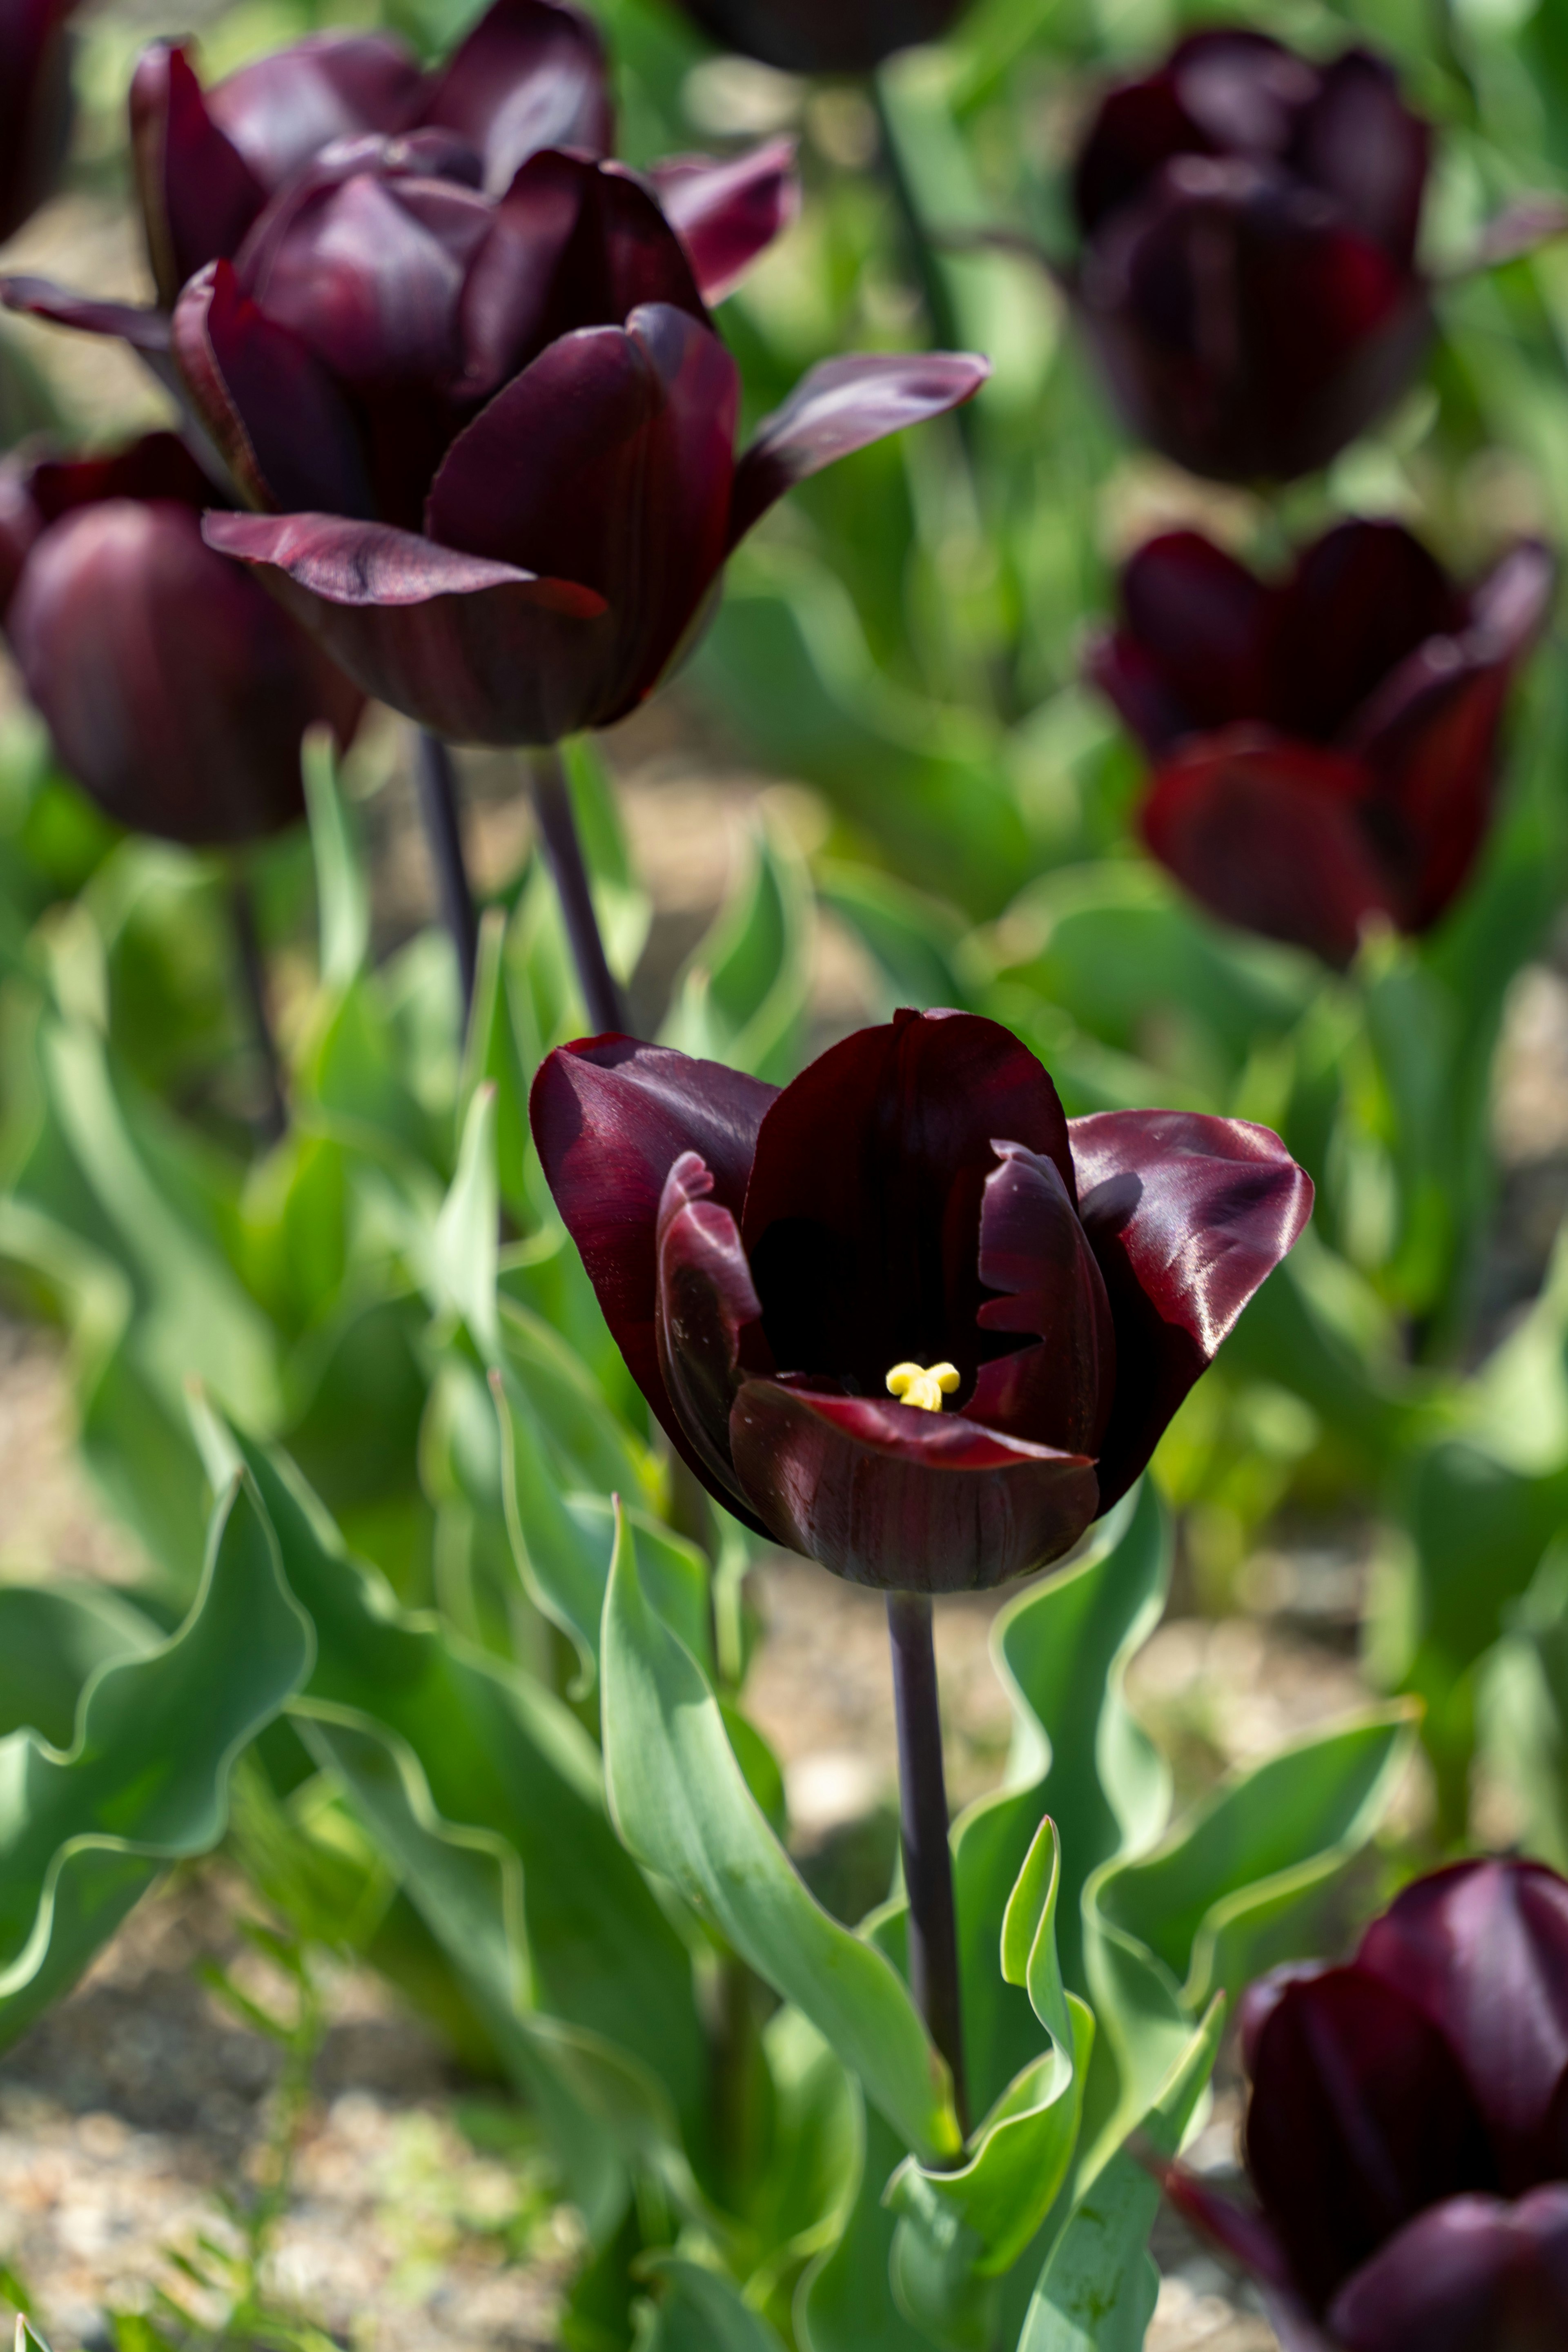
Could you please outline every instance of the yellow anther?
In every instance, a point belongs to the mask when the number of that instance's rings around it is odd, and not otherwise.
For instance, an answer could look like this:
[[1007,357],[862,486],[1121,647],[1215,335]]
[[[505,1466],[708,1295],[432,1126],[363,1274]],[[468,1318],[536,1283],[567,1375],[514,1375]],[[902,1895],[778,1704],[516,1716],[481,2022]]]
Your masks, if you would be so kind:
[[885,1378],[889,1392],[913,1408],[940,1413],[944,1395],[952,1393],[960,1386],[960,1373],[951,1362],[942,1362],[926,1369],[910,1360],[893,1366]]

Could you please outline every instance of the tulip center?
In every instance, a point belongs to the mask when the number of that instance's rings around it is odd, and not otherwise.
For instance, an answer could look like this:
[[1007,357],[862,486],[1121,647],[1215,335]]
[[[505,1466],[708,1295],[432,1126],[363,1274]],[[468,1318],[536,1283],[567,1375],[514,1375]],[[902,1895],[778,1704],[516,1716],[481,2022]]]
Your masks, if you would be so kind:
[[951,1394],[960,1386],[960,1372],[951,1362],[943,1361],[926,1369],[910,1360],[896,1364],[886,1375],[886,1386],[890,1394],[909,1405],[923,1411],[941,1412],[944,1394]]

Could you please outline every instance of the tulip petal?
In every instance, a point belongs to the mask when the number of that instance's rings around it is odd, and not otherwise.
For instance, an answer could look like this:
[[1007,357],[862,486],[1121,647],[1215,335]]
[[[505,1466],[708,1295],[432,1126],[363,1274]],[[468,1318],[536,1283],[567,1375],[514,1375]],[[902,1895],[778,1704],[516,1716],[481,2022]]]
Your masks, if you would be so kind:
[[1406,269],[1414,263],[1431,147],[1431,128],[1402,103],[1395,74],[1386,61],[1362,49],[1349,50],[1323,70],[1320,93],[1301,115],[1292,143],[1291,162],[1302,176],[1338,200],[1349,218]]
[[731,1415],[731,1450],[743,1488],[771,1535],[849,1580],[885,1589],[934,1592],[989,1589],[1058,1558],[1077,1541],[1099,1511],[1094,1465],[1083,1458],[993,1433],[959,1415],[931,1413],[876,1397],[837,1395],[777,1381],[749,1380],[741,1388]]
[[1079,1189],[1079,1213],[1105,1278],[1116,1334],[1117,1396],[1099,1460],[1103,1508],[1108,1508],[1142,1470],[1176,1407],[1215,1355],[1249,1299],[1294,1244],[1311,1212],[1312,1184],[1271,1130],[1249,1122],[1173,1111],[1105,1111],[1068,1122]]
[[874,1396],[897,1361],[952,1360],[969,1381],[984,1349],[976,1319],[984,1295],[977,1265],[983,1189],[995,1164],[995,1135],[1051,1159],[1071,1192],[1068,1128],[1054,1086],[1036,1057],[1000,1024],[970,1014],[899,1013],[891,1024],[861,1030],[819,1056],[780,1097],[762,1125],[744,1206],[742,1234],[774,1362],[784,1370],[847,1380]]
[[174,501],[200,512],[213,504],[213,485],[184,443],[175,435],[163,430],[143,436],[126,448],[106,456],[64,461],[45,459],[33,466],[27,477],[27,492],[42,520],[52,521],[76,508],[112,499]]
[[695,1152],[685,1152],[672,1166],[661,1196],[657,1230],[658,1362],[668,1395],[688,1438],[710,1475],[742,1508],[750,1509],[730,1459],[729,1429],[731,1409],[741,1381],[742,1333],[761,1317],[734,1215],[710,1198],[714,1179]]
[[452,446],[432,488],[426,516],[431,535],[447,543],[524,563],[532,571],[582,582],[605,598],[611,612],[605,629],[582,643],[580,666],[553,682],[566,732],[616,718],[656,685],[722,563],[739,383],[733,362],[715,335],[678,308],[652,304],[633,311],[627,326],[588,329],[562,338],[497,395]]
[[1358,1969],[1394,1988],[1440,2030],[1457,2054],[1489,2127],[1504,2189],[1513,2194],[1543,2177],[1568,2172],[1568,2119],[1562,2093],[1568,2073],[1568,1884],[1540,1864],[1490,1861],[1461,1864],[1409,1886],[1367,1931],[1355,1961]]
[[1330,2326],[1345,2352],[1556,2352],[1568,2339],[1568,2184],[1553,2181],[1511,2205],[1484,2195],[1455,2197],[1420,2214],[1372,2256],[1342,2286],[1330,2311]]
[[1535,541],[1514,549],[1473,594],[1471,625],[1457,638],[1433,638],[1405,661],[1357,715],[1345,738],[1378,780],[1370,813],[1387,870],[1398,877],[1400,920],[1417,932],[1436,919],[1465,881],[1486,831],[1495,782],[1497,740],[1512,672],[1544,624],[1556,577],[1550,551]]
[[267,584],[363,689],[452,741],[552,742],[564,730],[555,696],[583,667],[577,639],[604,614],[603,599],[576,583],[535,578],[515,567],[464,553],[394,528],[323,514],[208,515],[204,529],[210,546],[267,570]]
[[1186,2221],[1249,2275],[1288,2292],[1291,2284],[1289,2259],[1269,2219],[1258,2210],[1240,2205],[1179,2164],[1163,2167],[1158,2175],[1163,2191]]
[[725,49],[791,75],[867,75],[896,50],[940,38],[957,11],[959,0],[862,0],[851,9],[837,4],[838,0],[791,0],[786,9],[773,0],[689,0],[688,13]]
[[[734,1216],[742,1204],[758,1129],[777,1089],[724,1066],[615,1035],[560,1047],[546,1057],[533,1083],[530,1108],[531,1132],[556,1205],[582,1256],[610,1330],[646,1400],[682,1455],[708,1484],[711,1477],[671,1401],[659,1367],[658,1226],[668,1178],[683,1154],[694,1153],[712,1178],[711,1207]],[[730,1505],[762,1532],[753,1513]]]
[[174,356],[193,403],[246,497],[257,505],[296,509],[320,509],[343,516],[366,517],[373,509],[355,423],[336,383],[297,337],[271,321],[241,292],[231,264],[223,259],[199,273],[181,294],[173,322]]
[[623,167],[553,152],[538,154],[522,167],[492,213],[489,235],[468,272],[460,312],[465,394],[482,397],[517,373],[556,339],[588,326],[622,326],[641,304],[668,303],[705,324],[707,315],[686,251],[651,194]]
[[905,355],[854,354],[825,362],[809,371],[781,408],[764,419],[736,468],[730,527],[731,547],[791,488],[839,458],[910,425],[948,412],[971,398],[990,374],[990,362],[972,354],[932,352]]
[[144,50],[134,68],[130,92],[130,121],[132,161],[154,278],[163,309],[172,309],[181,287],[208,261],[234,255],[266,201],[267,187],[213,117],[184,47],[158,42]]
[[1354,953],[1363,921],[1373,914],[1397,919],[1395,885],[1384,871],[1360,814],[1376,789],[1372,771],[1349,756],[1252,729],[1240,728],[1194,739],[1154,777],[1140,819],[1151,852],[1216,917],[1283,941],[1310,948],[1332,965],[1344,965]]
[[459,131],[484,157],[484,186],[493,195],[502,191],[531,155],[548,148],[572,148],[596,156],[607,153],[613,142],[613,116],[607,90],[607,66],[602,40],[589,17],[575,8],[552,4],[552,0],[495,0],[446,65],[424,110],[425,121]]
[[119,338],[143,354],[155,358],[166,354],[170,347],[170,320],[162,310],[87,297],[33,276],[15,276],[0,280],[0,299],[12,310],[80,331]]
[[1140,548],[1121,573],[1120,596],[1127,636],[1149,665],[1163,693],[1159,713],[1146,732],[1138,720],[1148,706],[1145,697],[1133,692],[1125,709],[1117,694],[1123,666],[1116,664],[1099,681],[1156,757],[1169,751],[1176,736],[1268,715],[1271,593],[1251,572],[1196,531],[1162,533]]
[[1429,638],[1463,626],[1466,605],[1439,564],[1407,530],[1394,522],[1348,520],[1329,530],[1303,551],[1291,579],[1278,592],[1267,717],[1282,731],[1325,743],[1332,741],[1360,706],[1394,669]]
[[[334,30],[313,34],[245,66],[215,86],[206,95],[206,110],[269,195],[331,143],[372,133],[388,136],[410,130],[419,119],[426,82],[416,62],[401,41],[385,32]],[[230,244],[201,257],[204,260],[237,248]]]
[[783,137],[721,163],[703,157],[673,158],[654,165],[651,176],[665,214],[686,247],[704,301],[714,304],[731,293],[756,258],[797,217],[802,195],[795,166],[795,141]]
[[14,0],[0,21],[0,245],[12,236],[52,190],[66,156],[72,118],[71,45],[66,19],[69,12],[66,0]]
[[1448,2044],[1418,2009],[1391,1987],[1353,1968],[1340,1968],[1289,1986],[1259,2032],[1246,2137],[1248,2170],[1271,2224],[1289,2255],[1292,2273],[1312,2307],[1321,2310],[1349,2275],[1395,2231],[1437,2200],[1495,2185],[1480,2117]]
[[1099,1454],[1115,1391],[1115,1333],[1102,1275],[1055,1160],[1007,1141],[996,1142],[1001,1163],[986,1181],[980,1220],[979,1276],[986,1288],[1002,1294],[979,1307],[977,1323],[984,1332],[1037,1334],[1038,1343],[982,1363],[965,1413],[985,1426],[1093,1459]]

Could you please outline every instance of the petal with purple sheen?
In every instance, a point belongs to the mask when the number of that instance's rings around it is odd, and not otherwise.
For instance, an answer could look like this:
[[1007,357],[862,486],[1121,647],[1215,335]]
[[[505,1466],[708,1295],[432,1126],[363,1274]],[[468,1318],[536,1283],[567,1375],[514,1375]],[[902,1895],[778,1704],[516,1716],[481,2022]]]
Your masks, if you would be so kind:
[[798,215],[801,186],[795,167],[795,142],[784,137],[720,163],[705,157],[673,158],[654,166],[651,176],[666,215],[686,247],[704,300],[714,304],[731,292],[755,260]]
[[1394,878],[1385,873],[1361,816],[1376,786],[1371,769],[1351,757],[1257,730],[1240,728],[1194,739],[1155,775],[1140,815],[1148,848],[1199,902],[1222,919],[1312,950],[1331,965],[1343,966],[1354,954],[1363,924],[1372,914],[1398,919]]
[[1444,2198],[1494,2186],[1481,2120],[1451,2051],[1438,2031],[1401,1993],[1352,1968],[1340,1968],[1289,1986],[1259,2032],[1247,2127],[1247,2165],[1266,2213],[1289,2256],[1292,2273],[1310,2304],[1321,2310],[1358,2265],[1423,2209]]
[[410,129],[418,119],[426,85],[418,65],[400,40],[384,32],[336,30],[314,34],[238,69],[207,92],[206,109],[269,195],[332,142],[368,134],[393,135]]
[[281,516],[209,515],[204,528],[209,545],[266,570],[267,585],[365,690],[452,741],[510,743],[555,741],[570,717],[557,699],[582,670],[581,637],[603,625],[604,600],[576,583],[534,578],[518,568],[447,548],[412,533],[325,513]]
[[495,0],[447,64],[424,108],[425,121],[460,131],[484,157],[486,189],[499,194],[531,155],[548,148],[572,148],[597,157],[609,152],[614,128],[604,46],[591,20],[576,8],[554,5],[552,0]]
[[1466,604],[1442,569],[1416,539],[1399,523],[1348,520],[1314,541],[1300,558],[1292,577],[1277,593],[1268,717],[1280,730],[1327,744],[1335,739],[1359,706],[1394,669],[1427,639],[1463,626]]
[[771,1380],[748,1380],[740,1390],[731,1415],[731,1451],[743,1489],[771,1535],[849,1580],[882,1589],[937,1592],[989,1589],[1061,1557],[1079,1539],[1100,1509],[1094,1466],[1084,1459],[990,1432],[959,1415],[932,1414],[875,1397],[837,1395]]
[[584,1264],[609,1328],[643,1394],[679,1451],[706,1481],[710,1476],[669,1398],[659,1366],[658,1226],[668,1178],[683,1154],[694,1153],[712,1177],[711,1207],[735,1214],[742,1204],[759,1126],[777,1090],[731,1068],[621,1037],[605,1037],[555,1050],[544,1060],[532,1086],[530,1108],[531,1132],[555,1202]]
[[1289,160],[1302,176],[1337,199],[1356,226],[1382,245],[1403,268],[1413,267],[1430,153],[1431,128],[1402,103],[1394,71],[1384,60],[1361,49],[1352,49],[1322,71],[1319,93],[1299,118]]
[[554,682],[566,732],[616,718],[656,684],[722,563],[739,383],[733,362],[715,335],[678,309],[658,304],[633,311],[628,328],[593,328],[563,337],[499,394],[453,444],[427,501],[427,528],[441,541],[585,583],[608,601],[609,623],[584,648],[583,667]]
[[1508,1860],[1461,1864],[1415,1883],[1365,1931],[1356,1967],[1394,1987],[1441,2031],[1459,2059],[1489,2127],[1503,2188],[1513,2194],[1543,2177],[1568,2172],[1568,2140],[1560,2093],[1568,2071],[1568,1884],[1542,1865]]
[[48,723],[63,763],[114,818],[137,829],[190,844],[247,841],[273,831],[303,814],[299,742],[306,727],[324,718],[346,741],[358,716],[361,698],[246,573],[205,548],[197,516],[184,505],[113,497],[68,510],[34,545],[7,616],[8,632],[29,691]]
[[1309,1979],[1324,1972],[1327,1964],[1319,1960],[1284,1963],[1247,1986],[1237,2011],[1243,2067],[1249,2077],[1255,2071],[1258,2041],[1265,2024],[1291,1984]]
[[971,1419],[994,1430],[1092,1459],[1098,1455],[1110,1412],[1115,1386],[1116,1339],[1103,1277],[1055,1160],[1008,1141],[997,1141],[1000,1164],[986,1180],[981,1213],[978,1268],[981,1283],[1000,1296],[987,1298],[978,1308],[977,1324],[986,1333],[1035,1334],[1036,1343],[982,1364],[972,1396],[963,1409]]
[[267,189],[212,115],[184,47],[154,42],[138,59],[130,90],[130,125],[132,159],[152,266],[162,305],[172,309],[182,286],[208,261],[234,255],[265,203]]
[[729,540],[732,546],[789,488],[841,457],[910,425],[942,415],[971,398],[990,374],[989,362],[973,354],[938,352],[904,355],[854,354],[825,362],[809,371],[780,409],[763,420],[736,469]]
[[711,1199],[713,1177],[695,1152],[685,1152],[673,1163],[661,1197],[657,1227],[658,1362],[668,1395],[688,1439],[731,1507],[751,1508],[739,1487],[730,1456],[729,1415],[742,1379],[742,1335],[762,1314],[732,1213]]
[[1089,236],[1108,215],[1138,195],[1165,163],[1179,152],[1214,152],[1213,141],[1192,121],[1182,103],[1174,76],[1168,65],[1152,76],[1114,88],[1102,102],[1079,153],[1073,177],[1073,207],[1080,231]]
[[1343,2352],[1558,2352],[1568,2340],[1568,2184],[1552,2182],[1512,2204],[1487,2196],[1455,2197],[1420,2214],[1373,2255],[1343,2285],[1330,2309],[1330,2326]]
[[783,1370],[846,1380],[876,1396],[895,1362],[950,1360],[971,1381],[984,1349],[976,1318],[984,1295],[977,1266],[982,1193],[995,1163],[994,1136],[1050,1158],[1070,1188],[1068,1129],[1054,1086],[1034,1055],[999,1024],[971,1014],[900,1013],[891,1024],[861,1030],[821,1055],[784,1091],[762,1125],[742,1228],[774,1361]]
[[0,279],[0,299],[13,311],[84,332],[118,338],[152,359],[163,356],[170,348],[170,320],[162,310],[83,296],[42,278],[23,275]]
[[1185,530],[1163,534],[1141,546],[1123,569],[1118,589],[1125,629],[1146,655],[1183,718],[1183,734],[1268,716],[1268,664],[1273,597],[1256,575],[1198,532]]
[[686,251],[648,190],[622,166],[548,152],[524,165],[492,212],[489,234],[468,272],[460,311],[466,394],[482,397],[540,355],[550,342],[582,327],[623,325],[640,304],[668,303],[705,324],[707,315]]
[[174,352],[193,404],[246,496],[258,505],[300,509],[321,509],[349,517],[369,516],[372,503],[356,427],[338,386],[299,339],[269,320],[239,289],[232,265],[221,260],[202,272],[183,290],[173,321]]
[[1080,1217],[1104,1276],[1116,1332],[1117,1396],[1099,1462],[1104,1507],[1109,1507],[1142,1471],[1177,1406],[1215,1355],[1256,1290],[1293,1245],[1311,1213],[1312,1183],[1271,1130],[1249,1122],[1174,1111],[1102,1112],[1069,1121]]

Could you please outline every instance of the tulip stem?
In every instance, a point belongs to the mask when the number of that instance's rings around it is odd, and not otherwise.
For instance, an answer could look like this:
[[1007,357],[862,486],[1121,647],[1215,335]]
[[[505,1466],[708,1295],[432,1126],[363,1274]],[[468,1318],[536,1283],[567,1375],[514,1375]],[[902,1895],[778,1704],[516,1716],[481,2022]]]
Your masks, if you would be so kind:
[[887,1600],[899,1756],[901,1838],[909,1916],[909,1969],[911,1990],[936,2047],[951,2069],[956,2111],[965,2138],[969,2131],[955,1911],[931,1601],[926,1595],[890,1591]]
[[458,957],[465,1030],[473,1002],[478,954],[478,917],[464,853],[457,779],[447,747],[438,737],[421,730],[416,751],[416,779],[424,828],[436,871],[442,917]]
[[628,1018],[621,990],[608,965],[596,918],[564,766],[556,746],[535,749],[528,757],[534,810],[568,935],[588,1020],[594,1034],[627,1033]]
[[262,1067],[264,1092],[257,1124],[267,1145],[276,1144],[288,1129],[288,1113],[280,1056],[270,1016],[267,971],[249,877],[237,866],[229,868],[227,898],[238,971],[254,1044]]
[[[915,277],[934,347],[955,351],[963,348],[956,312],[942,259],[932,243],[904,161],[880,73],[869,76],[869,92],[876,117],[883,175],[900,221],[908,258]],[[968,406],[957,410],[957,423],[965,438],[973,428]]]

